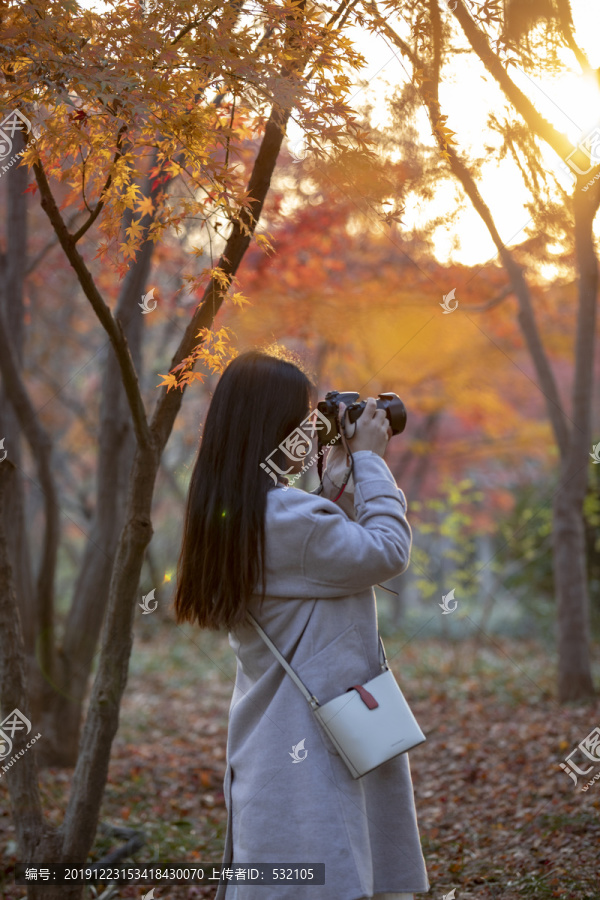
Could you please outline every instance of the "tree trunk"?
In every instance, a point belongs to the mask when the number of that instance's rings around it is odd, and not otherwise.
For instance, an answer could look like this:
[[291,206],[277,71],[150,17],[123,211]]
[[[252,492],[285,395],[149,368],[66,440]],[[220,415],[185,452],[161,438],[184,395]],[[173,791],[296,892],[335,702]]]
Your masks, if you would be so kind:
[[[15,581],[9,555],[8,542],[4,525],[7,509],[7,501],[15,494],[10,489],[17,476],[16,468],[9,457],[0,464],[0,696],[2,700],[2,719],[16,710],[30,721],[31,731],[17,730],[12,737],[11,758],[15,759],[3,776],[7,783],[22,861],[29,864],[43,865],[57,861],[59,843],[56,829],[44,821],[38,783],[38,771],[35,747],[26,748],[31,736],[38,735],[37,723],[29,707],[26,672],[26,659],[20,615],[17,606]],[[42,733],[40,744],[45,739]]]
[[559,667],[558,677],[559,699],[563,702],[578,700],[594,695],[590,664],[589,639],[589,608],[585,548],[585,531],[582,516],[582,503],[574,480],[568,481],[568,474],[561,474],[561,487],[555,497],[553,508],[553,562],[558,611],[558,645]]
[[[25,167],[15,166],[8,172],[6,254],[3,265],[0,335],[0,366],[3,382],[2,396],[0,400],[1,426],[7,452],[16,467],[15,473],[6,486],[5,509],[8,552],[15,581],[24,632],[30,690],[34,696],[44,691],[44,680],[41,672],[52,673],[54,574],[59,537],[59,513],[52,468],[52,449],[49,437],[41,426],[22,377],[24,345],[24,280],[27,269],[27,187],[29,175]],[[32,571],[31,551],[27,530],[27,494],[22,465],[22,435],[27,439],[37,470],[37,479],[30,479],[30,488],[45,517],[40,561],[35,586]],[[18,131],[14,136],[16,150],[23,150],[25,137]],[[34,718],[43,705],[33,703]]]
[[[100,413],[95,519],[85,550],[66,625],[64,642],[57,655],[57,672],[54,686],[48,685],[43,697],[43,727],[46,738],[40,760],[45,765],[74,767],[77,757],[83,704],[105,612],[112,569],[120,533],[123,527],[128,482],[135,445],[130,413],[122,384],[120,372],[113,349],[109,346],[106,354]],[[138,374],[140,369],[143,316],[138,307],[149,273],[154,243],[148,240],[127,275],[118,302],[116,315],[124,323],[124,329]]]
[[[24,629],[25,645],[29,653],[33,653],[35,641],[35,598],[29,544],[25,525],[26,517],[25,507],[26,497],[21,464],[22,456],[19,424],[4,383],[0,392],[0,437],[5,439],[5,448],[18,470],[6,488],[6,509],[10,510],[9,518],[5,523],[10,558],[14,574]],[[6,234],[6,253],[3,257],[0,284],[0,307],[18,364],[22,367],[24,343],[24,323],[23,284],[27,263],[27,195],[28,173],[26,168],[14,165],[5,176],[7,181]],[[24,148],[24,138],[21,132],[16,132],[13,138],[16,152]]]
[[575,246],[578,274],[578,313],[575,355],[576,364],[573,388],[573,419],[568,450],[562,461],[559,487],[554,500],[553,538],[554,544],[554,569],[558,610],[559,695],[560,701],[580,700],[594,695],[590,664],[589,641],[589,603],[586,556],[586,539],[583,508],[588,482],[589,456],[592,441],[591,416],[597,307],[598,271],[593,232],[593,223],[598,204],[598,192],[593,196],[584,195],[576,185],[573,203],[575,219]]

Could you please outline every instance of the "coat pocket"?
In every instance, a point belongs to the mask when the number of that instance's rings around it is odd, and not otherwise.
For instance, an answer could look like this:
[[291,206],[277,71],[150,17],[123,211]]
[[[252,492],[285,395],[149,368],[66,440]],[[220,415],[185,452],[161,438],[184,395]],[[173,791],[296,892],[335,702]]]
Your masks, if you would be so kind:
[[[301,679],[322,705],[345,691],[354,684],[363,684],[378,673],[371,669],[363,640],[357,626],[352,624],[316,654],[295,668]],[[323,733],[328,750],[332,753],[338,753],[327,736]]]

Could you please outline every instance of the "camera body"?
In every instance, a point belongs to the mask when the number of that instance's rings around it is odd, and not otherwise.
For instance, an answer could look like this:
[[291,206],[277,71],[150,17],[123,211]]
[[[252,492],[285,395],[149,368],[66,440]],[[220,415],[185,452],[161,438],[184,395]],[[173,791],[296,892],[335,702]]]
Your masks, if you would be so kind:
[[[366,405],[366,401],[359,401],[359,392],[349,392],[329,391],[323,401],[319,401],[317,408],[329,421],[333,430],[329,433],[335,437],[338,433],[337,420],[339,416],[339,403],[343,402],[346,406],[346,420],[353,423],[361,416]],[[394,435],[401,433],[406,428],[407,415],[405,407],[401,399],[394,393],[379,393],[376,403],[378,409],[384,409]]]

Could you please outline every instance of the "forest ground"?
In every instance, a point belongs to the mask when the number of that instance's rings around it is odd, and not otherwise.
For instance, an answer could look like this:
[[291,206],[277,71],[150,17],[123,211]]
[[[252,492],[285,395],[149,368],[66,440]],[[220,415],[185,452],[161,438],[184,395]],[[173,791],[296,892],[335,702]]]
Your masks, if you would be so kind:
[[[456,900],[512,900],[559,897],[568,900],[600,899],[600,780],[584,794],[560,768],[560,761],[600,723],[600,701],[559,707],[555,699],[554,653],[537,642],[486,638],[455,643],[396,635],[385,640],[390,663],[428,739],[410,754],[417,811],[431,888],[428,897],[439,900],[454,889]],[[119,731],[115,741],[101,819],[109,824],[144,830],[147,844],[135,855],[135,865],[156,861],[220,863],[226,818],[222,786],[225,764],[227,717],[235,670],[235,658],[225,636],[178,628],[164,622],[145,620],[135,645]],[[17,857],[5,783],[0,782],[0,895],[8,900],[25,897],[25,888],[14,885],[13,866]],[[72,773],[51,768],[42,772],[42,792],[49,821],[59,823],[66,801]],[[214,886],[166,885],[155,888],[154,899],[214,898]],[[115,835],[98,834],[93,856],[96,860],[122,842]],[[152,886],[120,886],[112,897],[142,898]],[[326,898],[315,887],[315,900]],[[94,894],[86,887],[86,900]]]

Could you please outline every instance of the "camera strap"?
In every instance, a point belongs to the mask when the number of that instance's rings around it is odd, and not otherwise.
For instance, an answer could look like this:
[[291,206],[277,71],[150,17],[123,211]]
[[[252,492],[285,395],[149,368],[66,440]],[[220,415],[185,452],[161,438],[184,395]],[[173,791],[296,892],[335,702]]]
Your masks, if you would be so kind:
[[345,409],[340,423],[338,420],[338,428],[342,444],[346,452],[347,457],[350,456],[350,465],[347,469],[338,495],[334,498],[333,502],[337,502],[343,493],[346,487],[354,467],[354,460],[353,455],[346,438],[345,429],[345,424],[347,409]]
[[[336,422],[341,441],[346,453],[350,458],[350,465],[347,469],[339,492],[332,502],[337,502],[343,493],[346,487],[354,467],[354,459],[345,434],[345,422],[347,411],[345,408],[341,421],[336,415]],[[319,487],[315,493],[321,494],[323,490],[323,457],[321,452],[322,448],[320,431],[318,434],[318,451],[317,467],[320,484]]]

